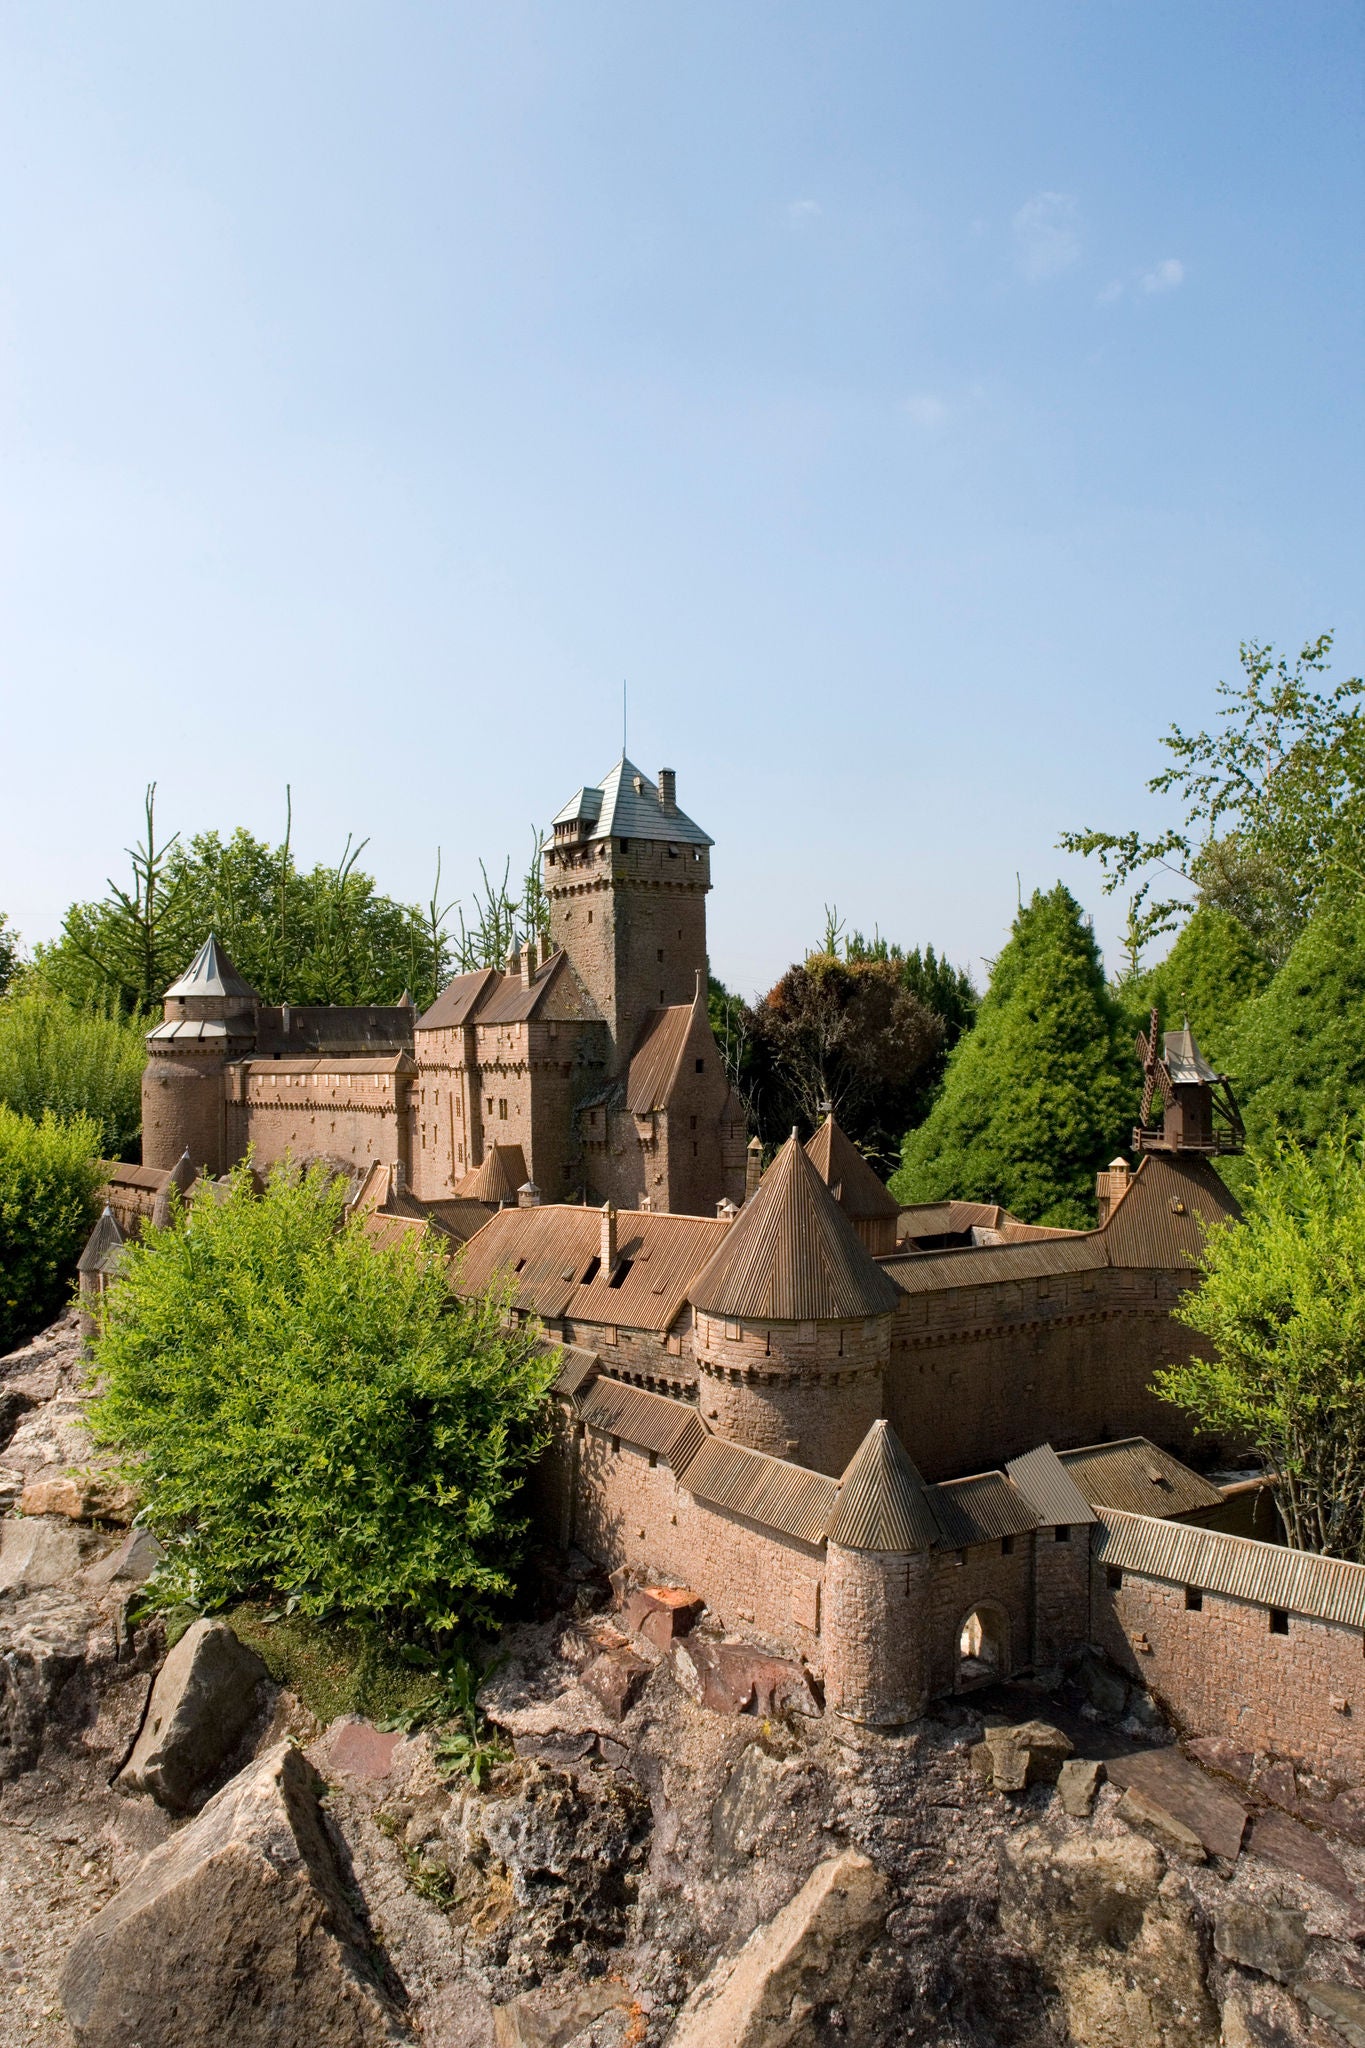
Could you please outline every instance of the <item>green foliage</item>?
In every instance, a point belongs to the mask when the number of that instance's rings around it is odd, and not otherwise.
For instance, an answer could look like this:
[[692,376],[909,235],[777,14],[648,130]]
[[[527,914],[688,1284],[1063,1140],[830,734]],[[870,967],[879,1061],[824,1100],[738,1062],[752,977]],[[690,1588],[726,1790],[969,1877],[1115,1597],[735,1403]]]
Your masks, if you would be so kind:
[[436,1241],[411,1237],[381,1249],[357,1227],[341,1227],[343,1187],[317,1168],[305,1176],[278,1169],[259,1200],[243,1164],[222,1203],[205,1198],[130,1249],[120,1286],[110,1291],[96,1353],[105,1386],[91,1413],[100,1437],[121,1447],[146,1500],[145,1517],[169,1545],[159,1590],[213,1606],[241,1596],[286,1595],[305,1616],[337,1617],[430,1642],[477,1625],[510,1590],[522,1532],[514,1502],[525,1467],[542,1446],[545,1396],[554,1371],[532,1327],[509,1326],[499,1300],[452,1298],[446,1258]]
[[13,994],[0,1001],[0,1102],[34,1119],[49,1111],[60,1117],[89,1116],[100,1128],[99,1146],[106,1157],[127,1157],[140,1128],[142,1074],[146,1059],[145,1041],[146,1019],[124,1015],[113,1005],[83,1009],[28,977]]
[[[369,841],[347,842],[338,863],[301,868],[295,859],[288,791],[285,836],[277,847],[240,828],[225,839],[215,831],[158,842],[154,784],[146,792],[144,837],[128,852],[132,871],[127,885],[110,881],[104,898],[69,906],[58,941],[36,949],[35,970],[45,985],[83,1006],[115,1003],[126,1010],[159,1006],[164,989],[183,971],[210,931],[215,932],[244,977],[269,1004],[395,1004],[406,988],[424,1008],[453,972],[502,963],[520,933],[543,931],[547,918],[536,853],[518,895],[509,891],[510,861],[495,884],[482,864],[469,922],[458,900],[442,905],[440,851],[432,897],[426,906],[404,904],[383,894],[358,861]],[[458,917],[458,932],[447,928],[452,912]]]
[[21,964],[21,954],[19,936],[6,914],[0,911],[0,997],[4,996],[15,978]]
[[1093,1176],[1121,1141],[1131,1113],[1132,1083],[1120,1009],[1106,987],[1095,940],[1075,900],[1060,883],[1046,895],[1038,891],[1016,917],[1010,939],[997,959],[974,1031],[960,1042],[949,1063],[943,1091],[923,1125],[907,1134],[892,1190],[903,1203],[922,1203],[956,1197],[1001,1203],[1023,1219],[1056,1226],[1087,1227],[1094,1223]]
[[1132,973],[1143,945],[1178,925],[1189,907],[1184,894],[1149,903],[1152,870],[1169,876],[1235,917],[1272,966],[1279,964],[1318,905],[1335,894],[1353,895],[1365,888],[1365,713],[1360,704],[1365,682],[1352,677],[1318,689],[1315,678],[1326,676],[1333,636],[1329,632],[1304,646],[1292,664],[1267,645],[1244,643],[1239,652],[1244,678],[1237,684],[1219,683],[1221,727],[1188,735],[1176,725],[1161,740],[1172,763],[1146,785],[1155,796],[1175,795],[1183,807],[1182,826],[1147,838],[1135,830],[1119,834],[1090,828],[1062,835],[1063,849],[1100,858],[1108,894],[1145,876],[1129,905],[1128,952]]
[[96,1157],[100,1139],[100,1128],[89,1118],[63,1120],[46,1111],[38,1121],[0,1105],[0,1353],[8,1350],[31,1335],[66,1305],[78,1258],[96,1221],[100,1173]]
[[1365,897],[1349,904],[1324,907],[1305,929],[1267,990],[1240,1012],[1231,1050],[1231,1070],[1236,1076],[1250,1140],[1264,1145],[1277,1131],[1313,1144],[1346,1119],[1359,1119],[1365,1106]]
[[1187,921],[1167,957],[1145,975],[1125,985],[1121,996],[1132,1030],[1146,1029],[1151,1007],[1159,1008],[1163,1028],[1177,1028],[1187,1015],[1202,1049],[1215,1066],[1226,1068],[1231,1060],[1237,1021],[1245,1005],[1262,992],[1271,978],[1269,965],[1242,923],[1217,904],[1202,904]]
[[844,957],[849,961],[886,959],[898,969],[902,985],[941,1023],[941,1037],[938,1049],[931,1054],[887,1120],[902,1131],[922,1123],[940,1091],[950,1055],[961,1038],[974,1027],[980,1000],[970,977],[929,946],[906,951],[875,934],[869,942],[856,930],[847,940]]
[[1209,1341],[1212,1357],[1195,1356],[1157,1376],[1158,1391],[1190,1412],[1202,1431],[1251,1443],[1273,1473],[1280,1510],[1291,1545],[1365,1562],[1365,1153],[1359,1139],[1340,1130],[1327,1136],[1314,1154],[1284,1141],[1256,1156],[1241,1223],[1211,1229],[1200,1262],[1201,1280],[1173,1311],[1177,1319]]
[[289,1688],[324,1724],[343,1714],[361,1714],[380,1725],[416,1725],[433,1690],[432,1672],[381,1639],[372,1628],[330,1620],[321,1622],[298,1611],[287,1612],[287,1604],[252,1601],[231,1606],[224,1615],[240,1639],[259,1653],[276,1682]]

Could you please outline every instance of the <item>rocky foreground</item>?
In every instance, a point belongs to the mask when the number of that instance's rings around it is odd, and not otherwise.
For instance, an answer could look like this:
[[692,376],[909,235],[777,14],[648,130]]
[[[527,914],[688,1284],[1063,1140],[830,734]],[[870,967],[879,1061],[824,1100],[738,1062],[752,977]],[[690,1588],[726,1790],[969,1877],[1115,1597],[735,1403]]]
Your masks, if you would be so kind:
[[1365,1796],[1219,1745],[1177,1746],[1148,1701],[1098,1659],[941,1709],[911,1729],[885,1736],[827,1720],[799,1674],[727,1642],[676,1593],[602,1585],[585,1565],[546,1576],[546,1617],[513,1630],[481,1700],[507,1751],[480,1789],[441,1768],[430,1737],[384,1733],[352,1717],[322,1729],[220,1622],[198,1622],[167,1655],[161,1627],[131,1622],[128,1608],[157,1553],[110,1482],[93,1476],[81,1422],[79,1330],[70,1317],[0,1364],[0,1957],[5,2041],[83,2048],[325,2048],[422,2041],[436,2048],[808,2048],[913,2042],[934,2048],[1336,2048],[1365,2041]]

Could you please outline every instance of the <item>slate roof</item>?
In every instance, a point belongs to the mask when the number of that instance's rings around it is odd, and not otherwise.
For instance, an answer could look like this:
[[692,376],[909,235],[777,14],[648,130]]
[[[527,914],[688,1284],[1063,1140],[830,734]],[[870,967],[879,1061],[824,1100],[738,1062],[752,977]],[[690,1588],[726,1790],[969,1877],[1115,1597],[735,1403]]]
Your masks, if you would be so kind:
[[1135,1436],[1062,1452],[1059,1460],[1081,1493],[1096,1509],[1113,1508],[1148,1516],[1168,1518],[1222,1505],[1223,1496],[1219,1488],[1143,1436]]
[[[586,821],[592,828],[586,837],[592,841],[611,838],[640,839],[703,846],[713,845],[713,840],[675,805],[666,808],[660,804],[657,784],[635,767],[624,754],[597,786],[581,788],[552,821],[552,825]],[[546,844],[553,847],[553,837]]]
[[899,1205],[857,1148],[838,1125],[831,1113],[805,1146],[807,1155],[845,1213],[856,1221],[899,1217]]
[[1365,1565],[1180,1523],[1106,1508],[1100,1511],[1096,1550],[1106,1564],[1144,1575],[1356,1628],[1365,1628]]
[[123,1256],[125,1240],[111,1209],[106,1205],[77,1262],[78,1273],[112,1276],[118,1272]]
[[1216,1082],[1223,1078],[1209,1064],[1200,1050],[1189,1022],[1186,1018],[1181,1029],[1168,1031],[1164,1034],[1163,1047],[1164,1063],[1173,1083],[1179,1085]]
[[837,1507],[828,1529],[829,1540],[847,1549],[904,1553],[925,1551],[946,1541],[930,1490],[887,1421],[881,1420],[874,1422],[840,1481]]
[[166,998],[211,997],[240,997],[253,1000],[256,993],[237,971],[225,950],[211,933],[186,971],[164,993]]
[[1096,1520],[1092,1506],[1049,1443],[1006,1463],[1006,1472],[1019,1493],[1035,1509],[1040,1526],[1085,1526]]
[[871,1257],[793,1133],[769,1167],[754,1195],[747,1201],[711,1261],[694,1281],[689,1294],[694,1306],[706,1314],[747,1320],[806,1321],[852,1320],[892,1312],[898,1300],[897,1288]]

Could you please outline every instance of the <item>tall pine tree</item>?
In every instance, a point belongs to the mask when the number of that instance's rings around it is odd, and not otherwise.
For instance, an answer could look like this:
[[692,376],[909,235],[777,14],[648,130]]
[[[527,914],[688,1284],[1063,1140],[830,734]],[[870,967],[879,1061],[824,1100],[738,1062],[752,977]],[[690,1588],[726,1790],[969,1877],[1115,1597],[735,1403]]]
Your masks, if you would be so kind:
[[1237,1085],[1250,1140],[1263,1143],[1278,1131],[1311,1146],[1345,1121],[1358,1129],[1365,1125],[1365,898],[1321,908],[1301,933],[1268,989],[1240,1012],[1229,1063]]
[[1265,989],[1273,971],[1244,924],[1218,905],[1205,902],[1192,913],[1165,959],[1122,991],[1132,1026],[1145,1029],[1151,1006],[1159,1008],[1163,1028],[1177,1028],[1187,1016],[1206,1055],[1217,1067],[1229,1063],[1238,1018],[1245,1005]]
[[1045,894],[1038,891],[1016,917],[1010,939],[996,961],[974,1032],[962,1040],[950,1060],[942,1093],[923,1126],[907,1135],[892,1191],[907,1204],[961,1198],[999,1202],[1025,1220],[1057,1226],[1086,1227],[1095,1222],[1094,1174],[1123,1142],[1131,1119],[1132,1064],[1122,1012],[1107,987],[1096,943],[1077,902],[1061,883]]

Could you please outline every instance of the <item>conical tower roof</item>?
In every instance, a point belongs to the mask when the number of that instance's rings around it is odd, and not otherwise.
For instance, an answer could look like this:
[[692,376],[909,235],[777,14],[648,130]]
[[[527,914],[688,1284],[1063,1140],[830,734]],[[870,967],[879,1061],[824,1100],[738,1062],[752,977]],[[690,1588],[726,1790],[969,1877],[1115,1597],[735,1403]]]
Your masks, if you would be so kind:
[[519,1188],[528,1178],[523,1151],[519,1145],[494,1145],[490,1146],[481,1165],[462,1180],[457,1191],[460,1196],[475,1199],[494,1206],[515,1200]]
[[255,992],[238,973],[225,950],[211,932],[186,972],[165,991],[165,998],[228,997],[254,998]]
[[887,1421],[874,1422],[842,1477],[837,1505],[828,1529],[828,1540],[846,1549],[897,1553],[924,1552],[941,1540],[943,1533],[925,1482]]
[[110,1207],[106,1205],[78,1261],[78,1272],[82,1274],[100,1274],[111,1275],[117,1272],[125,1241],[123,1235]]
[[845,1213],[856,1221],[899,1217],[899,1205],[858,1149],[830,1114],[805,1146],[807,1155]]
[[747,1320],[806,1321],[856,1320],[893,1311],[900,1291],[874,1261],[801,1146],[794,1130],[691,1288],[691,1303],[706,1314]]
[[1180,1030],[1171,1030],[1164,1034],[1163,1049],[1165,1063],[1174,1084],[1213,1083],[1221,1079],[1202,1054],[1187,1016]]

